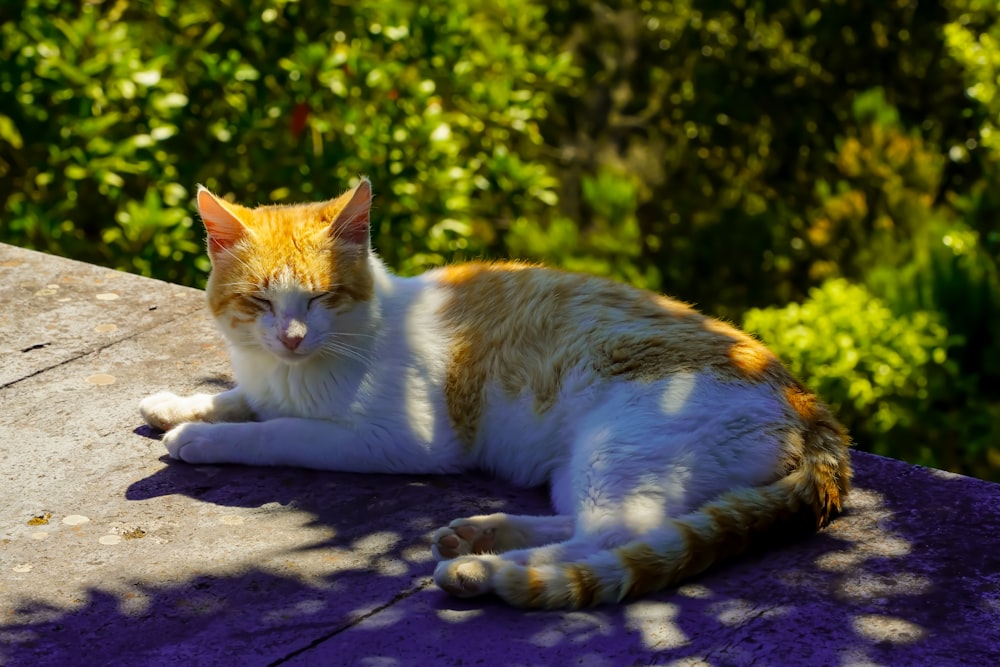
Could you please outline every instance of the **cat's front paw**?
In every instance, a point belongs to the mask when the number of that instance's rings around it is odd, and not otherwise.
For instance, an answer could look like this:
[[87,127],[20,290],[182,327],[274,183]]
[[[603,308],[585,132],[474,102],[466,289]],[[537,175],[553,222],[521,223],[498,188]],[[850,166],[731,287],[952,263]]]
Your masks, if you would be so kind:
[[220,425],[196,422],[186,422],[168,431],[163,438],[163,442],[171,458],[197,464],[222,463],[226,462],[224,454],[225,443]]
[[163,391],[149,396],[142,400],[139,405],[140,413],[148,425],[163,431],[168,431],[179,424],[190,421],[190,411],[187,407],[185,399],[171,392]]
[[162,440],[172,458],[194,464],[226,464],[273,465],[282,463],[261,439],[261,425],[254,423],[226,423],[186,422],[165,433]]

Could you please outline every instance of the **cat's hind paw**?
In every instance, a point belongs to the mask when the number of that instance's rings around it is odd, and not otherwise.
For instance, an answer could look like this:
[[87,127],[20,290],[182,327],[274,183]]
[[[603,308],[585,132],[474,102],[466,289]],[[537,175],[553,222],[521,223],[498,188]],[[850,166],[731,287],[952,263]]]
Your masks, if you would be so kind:
[[438,586],[453,596],[464,598],[482,595],[494,590],[493,576],[502,562],[498,556],[483,555],[479,556],[466,556],[451,560],[440,562],[435,569],[434,578]]
[[496,538],[496,525],[498,521],[492,516],[487,516],[453,520],[449,525],[437,530],[432,539],[432,552],[436,560],[440,561],[453,559],[463,555],[495,552]]

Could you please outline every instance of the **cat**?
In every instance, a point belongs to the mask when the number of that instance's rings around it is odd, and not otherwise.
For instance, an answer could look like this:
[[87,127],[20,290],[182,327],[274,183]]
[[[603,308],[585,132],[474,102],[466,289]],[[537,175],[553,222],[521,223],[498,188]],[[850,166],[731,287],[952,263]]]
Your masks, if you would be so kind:
[[143,399],[139,409],[147,424],[167,432],[162,437],[171,458],[198,464],[284,465],[363,473],[456,474],[477,468],[524,487],[549,484],[555,516],[484,515],[457,519],[433,534],[434,577],[439,587],[460,598],[493,593],[514,605],[535,608],[579,608],[631,598],[668,587],[742,552],[825,526],[839,511],[850,486],[849,437],[827,408],[757,339],[672,299],[605,279],[520,263],[463,263],[404,279],[391,274],[370,247],[371,184],[363,178],[342,196],[322,203],[245,207],[227,202],[201,187],[196,195],[212,266],[206,290],[208,305],[229,348],[236,387],[218,394],[181,397],[165,391]]

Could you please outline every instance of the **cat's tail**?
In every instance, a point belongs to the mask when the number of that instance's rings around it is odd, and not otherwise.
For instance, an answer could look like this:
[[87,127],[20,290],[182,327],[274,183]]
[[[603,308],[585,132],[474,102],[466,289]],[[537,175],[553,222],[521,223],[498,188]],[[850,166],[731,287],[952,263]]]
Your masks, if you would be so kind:
[[804,432],[804,451],[797,467],[786,476],[767,486],[746,488],[729,492],[686,515],[674,519],[642,540],[598,552],[577,561],[528,567],[503,560],[493,575],[494,592],[513,605],[532,608],[579,608],[631,598],[665,588],[700,573],[712,565],[732,558],[750,549],[786,541],[791,535],[814,531],[824,526],[840,511],[842,500],[850,488],[851,473],[846,433],[832,420],[813,421]]

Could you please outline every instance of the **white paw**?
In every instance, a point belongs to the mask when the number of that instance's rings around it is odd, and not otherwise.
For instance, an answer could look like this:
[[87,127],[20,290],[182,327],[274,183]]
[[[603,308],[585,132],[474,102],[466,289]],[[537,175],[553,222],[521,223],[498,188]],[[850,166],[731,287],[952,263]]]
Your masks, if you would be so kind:
[[147,424],[163,431],[168,431],[180,424],[197,419],[196,413],[192,406],[190,398],[181,397],[170,392],[164,391],[149,396],[142,400],[139,405],[140,413]]
[[226,441],[222,438],[224,427],[220,425],[196,422],[185,422],[167,432],[162,440],[172,458],[190,463],[206,464],[211,463],[226,463],[225,456]]
[[497,556],[465,556],[456,559],[440,562],[435,569],[434,578],[438,586],[453,596],[465,598],[486,594],[494,590],[493,577],[501,562]]

